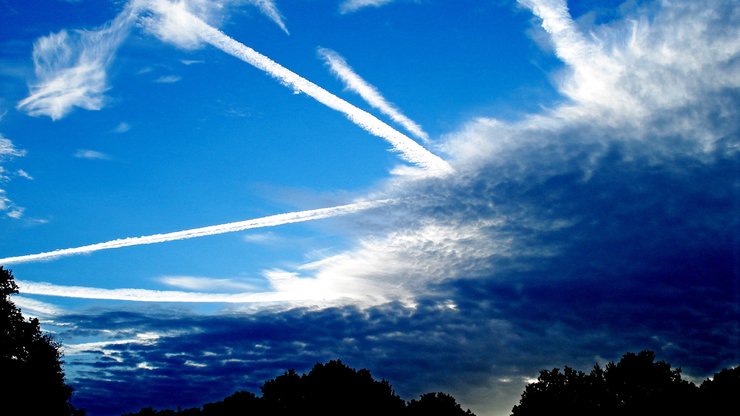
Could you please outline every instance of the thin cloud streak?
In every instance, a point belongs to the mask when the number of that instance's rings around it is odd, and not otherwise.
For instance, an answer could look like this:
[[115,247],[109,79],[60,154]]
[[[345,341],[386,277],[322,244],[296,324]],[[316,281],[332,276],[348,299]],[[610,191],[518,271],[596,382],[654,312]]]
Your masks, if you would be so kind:
[[433,174],[442,175],[452,173],[453,169],[447,162],[432,153],[408,137],[372,115],[329,92],[321,87],[291,71],[267,57],[228,36],[182,8],[172,4],[160,2],[153,6],[153,11],[162,15],[167,19],[174,21],[198,34],[201,40],[265,72],[296,91],[304,93],[330,108],[345,114],[349,120],[368,132],[389,142],[394,150],[400,153],[404,159],[428,170]]
[[126,238],[72,248],[62,249],[42,253],[4,258],[0,260],[0,264],[5,265],[50,260],[67,256],[93,253],[99,251],[134,246],[160,243],[235,232],[258,228],[270,227],[334,217],[350,214],[390,204],[395,201],[386,199],[387,200],[364,201],[332,207],[286,213],[242,221],[204,227],[162,234]]
[[333,50],[319,47],[318,52],[330,69],[333,74],[342,81],[349,90],[353,91],[359,95],[369,104],[401,125],[409,132],[426,142],[429,140],[429,135],[415,122],[402,113],[402,112],[384,98],[375,87],[362,78],[351,68],[343,57]]
[[339,10],[341,14],[345,14],[349,13],[354,12],[362,8],[369,7],[379,7],[390,3],[395,0],[346,0],[340,4]]
[[290,34],[283,20],[283,17],[279,11],[276,5],[274,0],[251,0],[251,3],[255,5],[263,14],[269,18],[283,30],[286,34]]

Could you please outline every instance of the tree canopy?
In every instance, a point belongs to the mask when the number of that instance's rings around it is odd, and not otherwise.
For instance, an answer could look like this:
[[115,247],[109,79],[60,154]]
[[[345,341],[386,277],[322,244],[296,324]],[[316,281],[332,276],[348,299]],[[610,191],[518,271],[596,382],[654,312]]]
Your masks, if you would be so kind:
[[265,382],[261,388],[262,396],[258,397],[250,392],[238,392],[220,402],[210,403],[199,408],[180,410],[179,414],[171,410],[157,411],[148,407],[136,413],[130,413],[124,416],[169,416],[174,415],[207,416],[265,415],[290,416],[309,414],[317,414],[329,416],[351,415],[366,416],[384,415],[389,416],[475,416],[470,410],[464,411],[452,396],[442,393],[429,393],[421,395],[419,400],[413,400],[408,404],[396,394],[388,381],[374,379],[367,369],[356,370],[347,366],[339,360],[333,360],[323,364],[317,363],[308,374],[299,375],[293,370],[289,370],[283,374]]
[[80,415],[84,413],[75,409],[70,403],[72,389],[65,384],[61,358],[60,345],[48,335],[42,333],[38,319],[26,320],[17,306],[11,301],[10,296],[19,292],[11,271],[0,266],[0,400],[5,415],[42,415],[55,416]]
[[557,368],[541,371],[537,381],[526,386],[519,403],[512,409],[512,416],[523,416],[551,414],[621,416],[632,416],[669,414],[674,416],[703,414],[722,415],[740,414],[740,406],[736,396],[740,390],[740,367],[724,370],[702,383],[700,387],[681,378],[681,370],[663,361],[656,361],[653,351],[643,351],[639,353],[626,353],[618,363],[609,362],[603,370],[597,363],[588,374],[565,366],[563,371]]

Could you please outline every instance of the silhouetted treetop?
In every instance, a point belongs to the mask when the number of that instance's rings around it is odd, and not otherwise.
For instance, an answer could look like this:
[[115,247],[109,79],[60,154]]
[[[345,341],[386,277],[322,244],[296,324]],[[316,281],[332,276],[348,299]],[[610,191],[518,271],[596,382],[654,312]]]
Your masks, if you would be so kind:
[[10,299],[11,294],[19,293],[11,271],[0,266],[0,399],[3,414],[14,415],[35,415],[62,416],[85,413],[73,408],[69,402],[72,389],[65,384],[61,358],[60,345],[49,336],[42,333],[37,319],[26,320],[21,312]]
[[476,416],[469,411],[464,412],[452,396],[442,393],[431,393],[422,395],[419,401],[413,400],[408,406],[393,390],[388,381],[384,380],[376,381],[367,369],[356,370],[347,366],[337,359],[323,364],[316,364],[307,374],[299,375],[292,369],[279,376],[265,382],[261,387],[262,398],[248,392],[238,392],[220,402],[206,404],[201,408],[187,409],[178,413],[168,410],[158,412],[150,408],[146,408],[136,413],[130,413],[123,416],[164,416],[179,415],[202,416],[290,416],[308,415],[337,416],[341,415],[366,416],[403,416],[407,415],[452,416]]
[[[512,416],[522,416],[552,414],[621,416],[664,415],[675,416],[705,414],[740,414],[737,396],[740,392],[740,369],[724,370],[716,375],[714,380],[706,380],[700,389],[692,383],[681,378],[681,370],[663,361],[656,361],[654,352],[643,351],[637,354],[628,352],[616,363],[610,362],[602,370],[597,363],[589,374],[566,367],[562,372],[558,369],[541,371],[537,381],[526,386],[519,403],[512,410]],[[718,412],[720,402],[728,413]]]
[[408,404],[405,415],[409,416],[470,416],[474,414],[469,410],[463,411],[461,407],[452,396],[441,392],[431,393],[422,394],[419,400],[411,400]]

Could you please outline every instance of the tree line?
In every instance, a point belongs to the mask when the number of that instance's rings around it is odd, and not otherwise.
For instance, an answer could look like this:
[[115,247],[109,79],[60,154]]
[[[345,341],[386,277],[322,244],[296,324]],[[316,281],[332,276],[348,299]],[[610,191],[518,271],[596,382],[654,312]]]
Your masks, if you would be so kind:
[[[511,416],[559,415],[582,416],[712,415],[727,416],[740,414],[740,366],[722,370],[698,385],[682,378],[680,368],[673,368],[666,362],[657,360],[652,350],[624,354],[618,362],[609,362],[603,368],[597,364],[588,373],[567,367],[541,371],[537,380],[526,386],[517,405],[512,409]],[[188,409],[156,410],[150,407],[122,416],[291,416],[303,414],[376,416],[476,416],[469,410],[464,410],[451,395],[439,392],[422,394],[419,398],[406,402],[397,395],[387,380],[375,380],[367,369],[355,370],[336,359],[325,363],[318,363],[308,373],[300,375],[291,369],[261,385],[261,397],[246,391],[239,391],[219,401]],[[11,272],[0,266],[0,414],[12,416],[38,415],[53,416],[84,416],[86,412],[71,405],[72,389],[65,383],[59,342],[41,331],[38,319],[26,320],[10,298],[18,289]]]

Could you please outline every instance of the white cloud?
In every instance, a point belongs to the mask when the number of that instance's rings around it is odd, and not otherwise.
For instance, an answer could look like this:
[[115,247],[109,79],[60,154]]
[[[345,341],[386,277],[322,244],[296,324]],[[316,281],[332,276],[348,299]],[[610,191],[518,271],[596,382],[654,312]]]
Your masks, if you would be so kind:
[[22,169],[20,169],[16,172],[18,176],[28,180],[32,180],[34,179],[29,173]]
[[182,78],[182,77],[175,75],[169,75],[165,76],[162,76],[156,79],[154,82],[159,83],[169,84],[179,82]]
[[379,7],[390,3],[395,0],[345,0],[340,4],[339,9],[340,13],[343,14],[351,13],[366,7]]
[[377,89],[362,78],[348,65],[344,58],[334,51],[324,48],[319,48],[318,51],[321,56],[329,67],[332,73],[342,81],[348,89],[356,93],[372,106],[388,116],[394,121],[400,124],[408,131],[417,137],[425,141],[428,141],[429,136],[417,123],[410,119],[379,93]]
[[13,303],[20,308],[26,317],[51,317],[59,315],[64,311],[55,305],[18,295],[13,295],[12,299]]
[[18,108],[34,116],[48,116],[55,120],[62,118],[75,107],[91,110],[100,110],[104,105],[104,94],[108,87],[106,70],[113,58],[117,49],[128,33],[134,21],[136,13],[135,8],[128,5],[113,21],[96,30],[77,30],[70,32],[64,30],[39,39],[34,44],[33,57],[37,81],[30,86],[30,95],[18,103]]
[[125,133],[131,130],[131,127],[129,123],[125,122],[120,122],[113,130],[114,133],[116,133],[120,134]]
[[15,207],[6,214],[9,217],[13,219],[20,219],[23,215],[25,208],[19,207]]
[[104,153],[98,151],[87,149],[79,149],[72,155],[76,158],[95,160],[109,160],[110,156]]
[[195,276],[164,276],[157,279],[164,284],[181,289],[191,290],[226,291],[256,291],[259,287],[253,283],[239,279],[219,278],[215,278]]
[[261,12],[279,26],[281,30],[287,34],[289,34],[288,30],[283,20],[283,17],[277,7],[274,0],[249,0],[249,2],[256,6]]
[[[0,211],[7,211],[6,216],[13,219],[20,219],[23,214],[24,208],[18,206],[7,196],[7,192],[2,188],[0,188]],[[0,163],[4,162],[15,157],[20,157],[25,155],[25,151],[17,149],[11,141],[0,134]],[[9,181],[10,179],[6,174],[5,168],[0,164],[0,183]],[[21,172],[24,172],[20,169],[17,175],[22,176]]]

